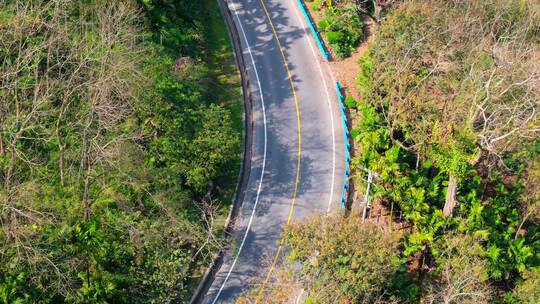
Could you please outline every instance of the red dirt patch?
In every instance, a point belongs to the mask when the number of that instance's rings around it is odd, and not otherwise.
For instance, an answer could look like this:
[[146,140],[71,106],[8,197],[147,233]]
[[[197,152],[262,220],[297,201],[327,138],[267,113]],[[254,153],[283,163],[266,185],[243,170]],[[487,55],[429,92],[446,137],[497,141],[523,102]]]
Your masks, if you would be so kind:
[[364,17],[364,35],[367,39],[364,40],[348,58],[342,59],[334,58],[334,61],[330,62],[329,65],[335,78],[341,82],[347,93],[356,99],[360,98],[358,90],[356,87],[356,82],[359,71],[359,66],[358,62],[368,49],[374,35],[373,35],[377,28],[377,24],[369,17]]

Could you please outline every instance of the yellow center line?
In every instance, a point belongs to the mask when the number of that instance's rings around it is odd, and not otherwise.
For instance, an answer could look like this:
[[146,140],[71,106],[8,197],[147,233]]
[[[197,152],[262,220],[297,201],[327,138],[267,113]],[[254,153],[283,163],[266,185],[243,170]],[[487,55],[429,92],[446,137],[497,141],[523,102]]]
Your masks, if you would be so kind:
[[[279,39],[278,35],[267,8],[263,1],[259,0],[268,20],[282,57],[284,66],[287,72],[290,85],[292,90],[297,118],[297,129],[298,145],[297,162],[296,175],[293,195],[286,224],[286,226],[289,225],[292,219],[297,193],[299,181],[300,171],[301,145],[301,127],[300,114],[296,91],[293,83],[292,76],[284,51]],[[275,267],[284,244],[283,238],[280,238],[279,246],[263,283],[256,298],[255,303],[259,302],[265,287],[269,280]]]

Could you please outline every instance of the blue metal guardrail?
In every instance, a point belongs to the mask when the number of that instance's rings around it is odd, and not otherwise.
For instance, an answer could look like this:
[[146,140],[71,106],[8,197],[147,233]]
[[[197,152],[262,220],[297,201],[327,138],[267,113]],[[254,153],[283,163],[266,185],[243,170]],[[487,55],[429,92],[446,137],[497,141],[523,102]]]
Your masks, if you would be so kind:
[[320,50],[325,61],[329,61],[329,55],[326,49],[325,48],[323,43],[317,30],[316,29],[314,24],[302,0],[297,0],[298,4],[299,5],[304,16],[305,17],[308,24],[315,39]]
[[344,104],[344,97],[341,91],[341,86],[340,82],[336,82],[336,89],[341,113],[345,145],[345,161],[346,159],[345,168],[344,181],[342,191],[341,203],[341,207],[344,208],[346,204],[347,197],[349,184],[348,185],[348,181],[350,174],[350,163],[351,159],[350,154],[350,149],[351,147],[349,141],[349,137],[348,124]]

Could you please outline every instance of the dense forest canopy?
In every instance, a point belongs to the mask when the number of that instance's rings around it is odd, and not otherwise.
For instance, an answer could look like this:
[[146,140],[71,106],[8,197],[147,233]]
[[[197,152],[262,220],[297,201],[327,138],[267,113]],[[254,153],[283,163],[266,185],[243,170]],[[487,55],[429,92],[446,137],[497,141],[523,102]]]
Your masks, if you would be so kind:
[[[205,12],[200,1],[175,0],[108,1],[100,0],[35,0],[29,1],[7,0],[0,3],[0,244],[0,303],[163,303],[183,301],[189,297],[192,274],[208,263],[211,254],[219,244],[213,219],[220,204],[211,197],[214,181],[230,171],[231,163],[238,163],[240,137],[229,110],[219,104],[212,89],[207,64]],[[228,178],[236,180],[234,171]]]
[[[430,267],[438,267],[436,244],[449,234],[457,232],[476,239],[484,247],[485,271],[493,284],[506,291],[533,273],[537,282],[540,263],[539,205],[540,117],[540,3],[536,1],[432,1],[404,1],[385,19],[368,52],[362,59],[358,85],[362,96],[359,101],[349,100],[349,104],[357,110],[359,124],[352,133],[361,150],[355,162],[379,172],[380,178],[374,188],[376,198],[388,207],[400,209],[413,226],[413,232],[404,239],[404,253]],[[418,275],[437,273],[435,268],[429,271],[421,270]],[[501,289],[490,296],[500,296]],[[478,300],[473,297],[460,300]],[[505,299],[512,302],[510,294]]]
[[[215,51],[231,52],[227,34],[214,0],[8,0],[0,2],[0,283],[0,303],[175,303],[188,301],[199,276],[224,241],[220,232],[230,193],[223,189],[235,183],[240,155],[241,127],[240,109],[229,101],[237,97],[234,62]],[[366,167],[377,173],[371,191],[372,202],[388,214],[390,226],[368,218],[365,223],[354,213],[317,217],[287,227],[283,235],[285,260],[265,289],[248,291],[238,302],[249,303],[262,296],[267,303],[281,303],[305,297],[306,303],[540,303],[540,41],[540,2],[536,0],[380,0],[313,0],[308,6],[319,14],[318,25],[336,58],[350,56],[369,32],[363,29],[368,13],[376,29],[358,65],[357,88],[360,98],[346,97],[353,124],[351,131],[355,152],[351,168]],[[361,187],[365,176],[359,169],[350,177]]]

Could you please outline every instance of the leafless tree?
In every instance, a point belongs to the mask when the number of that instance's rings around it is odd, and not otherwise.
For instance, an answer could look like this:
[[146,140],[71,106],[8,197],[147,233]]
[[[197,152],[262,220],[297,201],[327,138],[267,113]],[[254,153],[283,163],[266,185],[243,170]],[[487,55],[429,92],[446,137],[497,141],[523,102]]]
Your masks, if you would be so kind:
[[[73,292],[59,263],[70,264],[76,268],[80,263],[76,261],[55,261],[49,258],[47,253],[33,245],[39,237],[33,229],[23,228],[46,222],[51,223],[55,221],[55,216],[37,210],[35,200],[39,195],[32,186],[40,181],[32,179],[32,172],[48,161],[47,156],[27,155],[21,144],[25,142],[55,142],[58,148],[58,166],[62,185],[68,183],[81,185],[80,198],[84,205],[84,218],[88,219],[91,212],[91,200],[89,187],[101,178],[103,168],[116,157],[114,146],[133,139],[136,135],[118,131],[126,118],[131,114],[132,106],[141,78],[139,67],[142,50],[137,42],[141,34],[137,9],[132,1],[92,2],[84,5],[74,0],[35,1],[17,1],[12,4],[0,4],[0,8],[11,15],[0,27],[0,49],[9,56],[2,58],[0,69],[0,154],[3,160],[0,170],[2,188],[0,192],[0,224],[6,235],[1,255],[6,253],[8,247],[15,248],[15,254],[27,262],[39,274],[41,266],[48,269],[52,268],[59,278],[56,287],[61,295]],[[78,155],[65,155],[66,146],[74,134],[81,143]],[[79,23],[67,22],[73,9],[78,9]],[[90,261],[86,257],[86,271]]]
[[439,257],[437,258],[439,273],[435,274],[430,274],[426,280],[426,295],[424,299],[425,303],[443,303],[447,304],[468,303],[491,303],[494,291],[487,280],[487,263],[486,259],[482,257],[483,253],[483,249],[478,241],[471,237],[462,235],[447,235],[443,241],[445,243],[439,246]]
[[[483,1],[451,1],[432,0],[420,1],[403,14],[426,16],[410,22],[411,28],[398,36],[390,37],[380,32],[378,42],[385,50],[385,67],[378,67],[374,81],[375,94],[378,86],[386,88],[380,100],[379,108],[388,110],[384,112],[392,140],[401,148],[417,152],[428,153],[433,145],[439,145],[441,149],[465,146],[468,140],[477,146],[472,150],[463,148],[463,154],[473,166],[481,159],[500,159],[507,153],[535,140],[540,135],[540,67],[537,26],[540,22],[540,11],[537,1],[528,0],[519,5],[503,0]],[[457,203],[455,197],[456,189],[460,177],[450,171],[450,178],[444,215],[450,216]],[[510,17],[519,10],[520,18]],[[488,7],[494,7],[492,16],[488,11]],[[383,104],[387,102],[391,103],[388,107]]]

